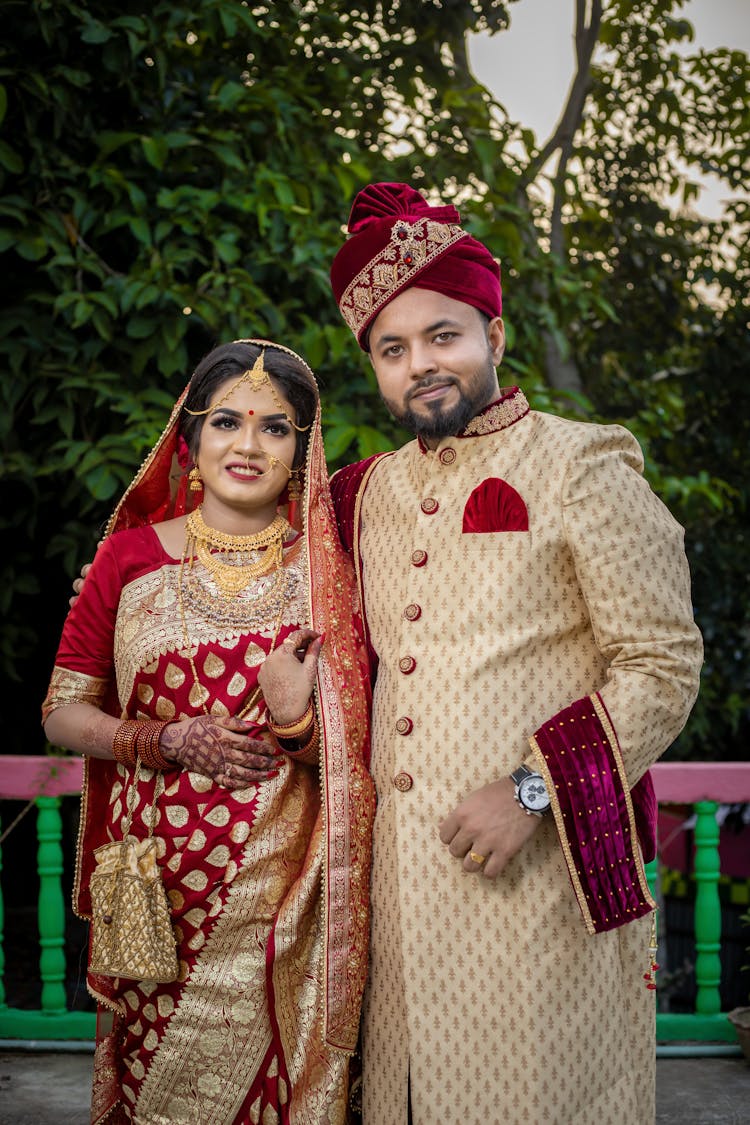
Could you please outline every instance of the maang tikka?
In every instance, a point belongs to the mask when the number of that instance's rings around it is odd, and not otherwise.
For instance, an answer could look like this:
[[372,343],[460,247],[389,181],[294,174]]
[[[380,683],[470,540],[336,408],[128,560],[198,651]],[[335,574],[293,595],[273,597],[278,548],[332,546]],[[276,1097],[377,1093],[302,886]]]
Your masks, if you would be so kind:
[[194,411],[184,407],[185,412],[192,416],[204,416],[219,409],[235,390],[244,383],[248,384],[251,391],[259,391],[263,386],[268,386],[274,401],[280,412],[284,415],[291,426],[299,432],[305,432],[311,428],[311,424],[304,426],[299,426],[290,418],[283,405],[269,373],[264,368],[265,347],[259,354],[254,363],[253,367],[242,372],[220,400],[211,406],[201,411]]

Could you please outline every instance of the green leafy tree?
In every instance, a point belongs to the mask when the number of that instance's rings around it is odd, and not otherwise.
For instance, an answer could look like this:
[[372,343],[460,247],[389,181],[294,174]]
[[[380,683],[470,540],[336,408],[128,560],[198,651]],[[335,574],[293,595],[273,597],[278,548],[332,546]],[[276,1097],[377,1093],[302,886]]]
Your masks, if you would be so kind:
[[[737,752],[748,702],[723,644],[730,618],[732,652],[748,649],[735,594],[700,601],[703,561],[734,582],[744,494],[738,459],[744,433],[730,404],[719,426],[711,381],[721,369],[739,383],[743,350],[736,281],[747,276],[740,208],[723,226],[672,213],[663,200],[670,189],[691,199],[691,169],[712,170],[734,185],[747,133],[747,112],[738,101],[748,62],[737,52],[715,52],[680,63],[673,48],[691,33],[671,2],[575,4],[578,67],[558,128],[541,144],[473,78],[465,49],[468,31],[505,32],[514,4],[475,0],[244,3],[239,0],[110,5],[101,0],[13,0],[0,5],[5,18],[0,57],[0,247],[5,253],[0,340],[4,368],[2,426],[4,666],[20,705],[9,749],[38,749],[42,736],[29,733],[28,717],[42,694],[65,606],[69,577],[94,548],[93,534],[159,429],[195,362],[214,342],[248,334],[281,338],[297,346],[319,373],[325,405],[327,447],[333,464],[365,455],[402,440],[378,400],[373,377],[334,308],[326,277],[351,197],[369,179],[409,180],[460,204],[466,225],[501,256],[508,307],[508,367],[538,405],[616,417],[635,428],[646,448],[650,477],[688,525],[703,628],[717,641],[691,748],[710,730],[721,732],[722,753]],[[699,281],[720,299],[716,307],[698,293]]]

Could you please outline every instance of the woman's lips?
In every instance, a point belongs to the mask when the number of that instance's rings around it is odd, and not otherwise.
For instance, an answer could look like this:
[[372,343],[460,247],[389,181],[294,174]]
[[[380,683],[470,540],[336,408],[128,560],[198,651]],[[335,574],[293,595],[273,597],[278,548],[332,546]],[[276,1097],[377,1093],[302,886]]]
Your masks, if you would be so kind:
[[243,463],[237,463],[226,466],[227,473],[236,479],[240,479],[246,481],[253,480],[264,475],[264,471],[260,466],[253,464],[247,465]]

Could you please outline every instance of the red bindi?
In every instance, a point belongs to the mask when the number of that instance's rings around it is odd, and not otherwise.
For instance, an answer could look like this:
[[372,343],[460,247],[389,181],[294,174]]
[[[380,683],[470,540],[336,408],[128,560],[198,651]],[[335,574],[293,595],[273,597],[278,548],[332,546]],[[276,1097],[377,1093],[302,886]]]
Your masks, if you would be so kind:
[[253,414],[254,416],[254,410],[250,409],[252,410],[248,410],[248,415],[252,416]]

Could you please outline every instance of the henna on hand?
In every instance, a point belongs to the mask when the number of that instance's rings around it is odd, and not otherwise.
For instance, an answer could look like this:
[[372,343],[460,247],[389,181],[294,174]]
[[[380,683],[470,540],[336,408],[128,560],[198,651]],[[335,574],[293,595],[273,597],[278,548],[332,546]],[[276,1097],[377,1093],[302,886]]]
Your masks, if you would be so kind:
[[311,698],[316,677],[318,660],[324,637],[312,629],[303,628],[290,633],[278,648],[271,652],[259,669],[258,678],[267,707],[275,723],[282,726],[293,723],[303,715]]
[[162,730],[159,748],[166,759],[181,764],[184,768],[208,777],[231,790],[243,788],[273,776],[279,767],[279,756],[271,745],[247,735],[249,724],[238,718],[215,718],[211,716],[198,716],[193,718],[171,723]]

